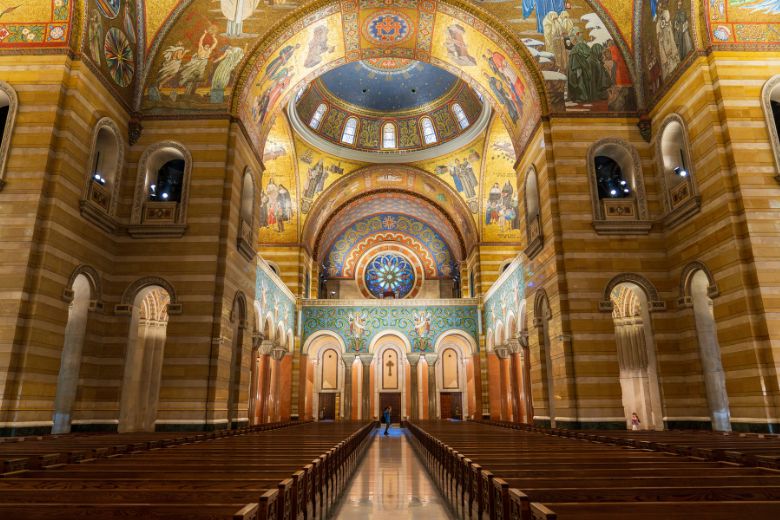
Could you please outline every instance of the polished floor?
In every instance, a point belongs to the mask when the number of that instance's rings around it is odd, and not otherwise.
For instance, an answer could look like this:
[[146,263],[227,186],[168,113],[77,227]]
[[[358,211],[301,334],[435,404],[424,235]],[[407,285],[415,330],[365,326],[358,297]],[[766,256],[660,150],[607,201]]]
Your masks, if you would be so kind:
[[344,493],[331,518],[342,520],[398,520],[407,519],[450,520],[454,518],[450,513],[444,500],[400,429],[393,426],[390,436],[385,436],[378,430],[362,462]]

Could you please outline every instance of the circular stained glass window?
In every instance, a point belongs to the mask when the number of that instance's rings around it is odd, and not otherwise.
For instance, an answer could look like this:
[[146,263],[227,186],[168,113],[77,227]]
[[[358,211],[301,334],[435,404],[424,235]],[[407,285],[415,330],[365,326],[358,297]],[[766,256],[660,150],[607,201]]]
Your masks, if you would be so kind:
[[404,298],[411,292],[415,284],[415,275],[413,266],[401,255],[389,253],[376,256],[369,263],[365,271],[365,282],[368,289],[374,296],[381,298],[394,294],[399,298]]

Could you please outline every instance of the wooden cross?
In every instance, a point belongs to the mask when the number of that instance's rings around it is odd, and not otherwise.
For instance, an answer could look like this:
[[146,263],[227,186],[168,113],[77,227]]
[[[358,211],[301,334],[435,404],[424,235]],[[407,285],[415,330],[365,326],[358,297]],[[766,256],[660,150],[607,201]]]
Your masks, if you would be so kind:
[[393,361],[391,360],[387,360],[389,361],[385,364],[388,368],[388,376],[391,377],[392,377],[392,369],[394,365]]

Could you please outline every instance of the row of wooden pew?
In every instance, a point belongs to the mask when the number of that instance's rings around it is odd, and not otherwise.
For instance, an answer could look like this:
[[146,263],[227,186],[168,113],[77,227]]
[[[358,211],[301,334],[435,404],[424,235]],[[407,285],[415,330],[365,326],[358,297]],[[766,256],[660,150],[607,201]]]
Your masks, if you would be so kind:
[[605,443],[595,439],[555,435],[541,432],[502,428],[480,423],[425,422],[409,425],[409,436],[445,496],[463,518],[506,520],[615,520],[619,519],[722,520],[748,515],[757,519],[780,518],[780,471],[651,450],[640,447]]
[[[252,520],[291,520],[323,518],[334,504],[368,444],[373,423],[300,423],[266,431],[220,432],[186,436],[183,442],[161,444],[159,439],[136,441],[139,436],[131,433],[126,444],[122,435],[112,436],[117,446],[144,444],[141,450],[116,449],[113,453],[100,458],[82,458],[73,463],[60,463],[39,468],[16,470],[0,479],[0,518],[19,520],[54,520],[87,518],[94,520],[135,519]],[[73,438],[79,449],[103,449],[98,435]],[[63,438],[29,444],[59,444]]]
[[747,466],[762,467],[780,470],[780,435],[776,434],[672,430],[664,431],[643,430],[635,431],[612,430],[599,432],[553,428],[544,428],[504,421],[484,421],[485,423],[512,429],[538,432],[565,437],[572,437],[606,443],[702,458],[713,461],[732,462]]
[[0,438],[0,459],[2,463],[0,475],[4,477],[13,476],[18,472],[30,469],[39,469],[56,468],[63,464],[85,462],[108,457],[218,438],[277,429],[301,423],[288,421],[286,422],[268,423],[231,430],[220,430],[204,433],[181,433],[160,432],[116,433],[105,434],[95,433],[84,433]]

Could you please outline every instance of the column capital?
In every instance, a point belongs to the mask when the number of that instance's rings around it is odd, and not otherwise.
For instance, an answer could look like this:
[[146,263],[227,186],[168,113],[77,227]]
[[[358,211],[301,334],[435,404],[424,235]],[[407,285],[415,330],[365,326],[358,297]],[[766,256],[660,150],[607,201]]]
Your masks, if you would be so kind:
[[252,335],[252,344],[253,348],[258,349],[259,349],[261,345],[265,338],[263,334],[260,332],[254,332]]
[[357,356],[356,354],[352,353],[344,353],[341,357],[344,364],[347,369],[351,369],[354,362]]
[[505,344],[506,345],[501,345],[494,347],[494,351],[496,355],[499,359],[508,359],[510,351],[510,350],[509,346]]
[[521,346],[527,348],[529,345],[529,340],[528,331],[524,330],[525,331],[521,331],[518,335],[517,338]]
[[426,362],[429,366],[433,366],[438,358],[438,353],[425,353],[424,356]]
[[289,352],[285,349],[280,347],[276,347],[271,350],[271,354],[272,358],[276,361],[281,361],[288,353]]
[[275,346],[274,342],[270,340],[263,339],[259,346],[259,351],[261,355],[270,355]]
[[523,348],[520,341],[518,337],[514,337],[509,339],[506,346],[511,354],[520,353]]
[[371,363],[373,360],[373,355],[367,354],[360,354],[359,357],[361,362],[364,367],[369,367]]
[[417,366],[421,356],[419,353],[410,353],[406,355],[406,358],[411,367],[415,367]]

